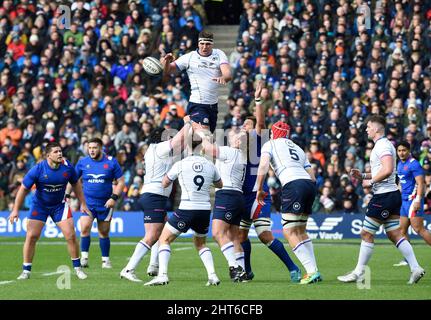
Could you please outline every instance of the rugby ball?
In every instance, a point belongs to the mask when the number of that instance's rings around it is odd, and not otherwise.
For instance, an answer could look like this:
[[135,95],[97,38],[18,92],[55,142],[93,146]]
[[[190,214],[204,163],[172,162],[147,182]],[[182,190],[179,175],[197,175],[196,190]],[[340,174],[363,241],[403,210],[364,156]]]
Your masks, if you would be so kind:
[[143,61],[143,67],[146,73],[153,76],[158,75],[163,71],[163,66],[159,60],[153,57],[146,57]]

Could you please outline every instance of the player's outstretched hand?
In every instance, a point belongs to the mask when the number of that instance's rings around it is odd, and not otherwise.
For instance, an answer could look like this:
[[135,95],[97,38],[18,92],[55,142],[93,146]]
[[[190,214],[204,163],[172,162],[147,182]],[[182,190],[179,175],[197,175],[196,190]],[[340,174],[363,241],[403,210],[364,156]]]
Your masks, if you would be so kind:
[[216,77],[218,78],[213,78],[212,80],[222,85],[226,85],[226,81],[225,81],[224,77]]
[[355,178],[360,179],[362,178],[362,175],[359,169],[351,169],[350,174],[351,176]]
[[86,205],[81,205],[81,212],[88,214],[92,219],[93,217],[93,216],[91,212]]
[[171,53],[167,53],[165,56],[160,59],[161,64],[162,64],[164,67],[166,63],[170,64],[174,59],[173,54]]
[[256,199],[261,206],[265,205],[265,203],[264,199],[266,198],[267,194],[265,191],[257,191],[256,198]]
[[12,225],[15,221],[17,221],[19,216],[19,212],[16,210],[12,210],[10,215],[9,216],[9,220]]
[[107,200],[104,206],[104,207],[109,208],[113,208],[115,205],[116,201],[111,198]]

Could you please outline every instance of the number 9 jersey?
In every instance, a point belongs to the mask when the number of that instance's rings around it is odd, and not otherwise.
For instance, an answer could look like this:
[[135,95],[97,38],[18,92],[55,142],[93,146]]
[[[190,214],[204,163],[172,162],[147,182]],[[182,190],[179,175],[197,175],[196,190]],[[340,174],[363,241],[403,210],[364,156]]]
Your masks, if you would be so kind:
[[220,174],[213,163],[201,156],[192,155],[174,164],[167,174],[167,176],[172,182],[178,178],[182,191],[179,209],[184,210],[211,210],[210,195],[210,188],[213,183],[221,180]]
[[280,181],[282,186],[283,186],[292,181],[300,179],[306,179],[311,180],[310,176],[305,169],[310,168],[311,165],[302,149],[289,139],[281,138],[268,141],[262,146],[261,154],[268,153],[270,156],[270,164]]

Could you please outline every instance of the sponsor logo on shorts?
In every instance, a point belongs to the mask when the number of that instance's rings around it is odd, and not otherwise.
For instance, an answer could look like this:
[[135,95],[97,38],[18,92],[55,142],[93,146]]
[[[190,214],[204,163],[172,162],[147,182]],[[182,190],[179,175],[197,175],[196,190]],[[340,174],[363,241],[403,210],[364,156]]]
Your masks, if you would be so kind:
[[181,221],[179,221],[177,225],[179,229],[183,229],[185,226],[185,222]]
[[384,218],[387,218],[389,215],[389,211],[387,210],[385,210],[381,212],[381,216]]
[[227,220],[231,220],[232,218],[232,213],[231,212],[227,212],[225,215],[225,217]]
[[35,210],[34,210],[31,215],[33,216],[37,216],[38,214],[39,213]]
[[208,122],[209,124],[209,119],[208,118],[204,118],[203,121],[203,123],[207,124]]
[[109,167],[109,165],[108,164],[104,164],[103,167],[104,169],[108,169]]
[[296,210],[300,210],[301,208],[301,206],[299,202],[295,202],[293,205],[293,209]]

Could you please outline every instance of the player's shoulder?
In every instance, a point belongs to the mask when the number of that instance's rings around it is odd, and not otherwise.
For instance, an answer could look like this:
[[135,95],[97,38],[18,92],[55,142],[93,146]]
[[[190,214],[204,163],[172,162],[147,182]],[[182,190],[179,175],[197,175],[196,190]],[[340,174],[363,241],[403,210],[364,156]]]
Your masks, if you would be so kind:
[[409,162],[410,166],[415,167],[422,167],[419,161],[413,157],[412,156],[409,160]]
[[66,168],[73,168],[73,167],[72,163],[68,160],[64,158],[63,159],[61,164]]

